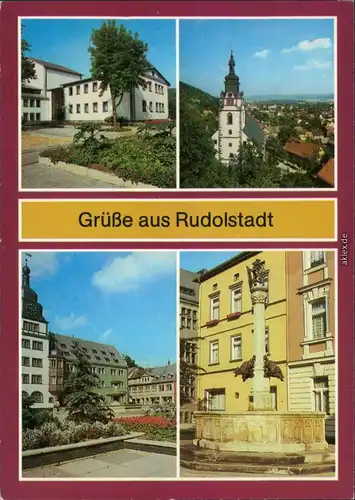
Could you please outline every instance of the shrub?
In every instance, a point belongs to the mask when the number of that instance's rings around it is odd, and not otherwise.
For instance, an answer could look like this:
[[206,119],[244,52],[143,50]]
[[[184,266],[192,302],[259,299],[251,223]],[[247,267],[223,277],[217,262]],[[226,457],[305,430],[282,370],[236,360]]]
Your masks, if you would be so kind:
[[175,404],[171,403],[167,403],[162,405],[156,404],[151,405],[149,408],[145,410],[145,414],[147,415],[154,416],[160,416],[165,417],[169,419],[173,419],[176,418],[176,408]]
[[127,431],[134,432],[144,432],[146,439],[161,441],[176,441],[176,420],[159,416],[142,416],[140,417],[122,417],[114,419],[114,421],[122,425]]

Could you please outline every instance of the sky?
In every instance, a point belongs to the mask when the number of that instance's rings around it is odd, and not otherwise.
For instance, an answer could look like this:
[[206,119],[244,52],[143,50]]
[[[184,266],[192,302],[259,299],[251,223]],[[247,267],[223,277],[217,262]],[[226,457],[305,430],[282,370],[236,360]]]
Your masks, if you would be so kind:
[[240,253],[240,250],[235,250],[233,251],[212,251],[180,252],[180,267],[189,271],[193,272],[197,272],[203,269],[210,269],[215,266],[223,262]]
[[322,94],[333,93],[333,74],[334,24],[332,19],[245,19],[229,20],[222,19],[218,20],[180,20],[180,80],[195,86],[217,97],[224,88],[224,78],[228,71],[228,62],[231,48],[234,52],[236,73],[240,78],[241,88],[246,96],[267,95]]
[[[90,43],[90,38],[93,28],[98,29],[104,19],[23,19],[23,36],[31,46],[31,52],[27,54],[35,58],[65,66],[82,73],[86,77],[90,76],[90,62],[88,50]],[[128,29],[139,34],[139,38],[148,44],[147,58],[175,88],[176,72],[176,47],[175,40],[176,32],[174,20],[124,20],[116,19],[117,25],[123,24]]]
[[[166,365],[168,361],[176,363],[176,252],[136,252],[31,252],[27,262],[31,270],[31,287],[38,295],[38,299],[44,309],[44,316],[49,322],[49,331],[113,345],[122,353],[127,354],[142,366],[159,366]],[[22,253],[23,263],[26,255]]]

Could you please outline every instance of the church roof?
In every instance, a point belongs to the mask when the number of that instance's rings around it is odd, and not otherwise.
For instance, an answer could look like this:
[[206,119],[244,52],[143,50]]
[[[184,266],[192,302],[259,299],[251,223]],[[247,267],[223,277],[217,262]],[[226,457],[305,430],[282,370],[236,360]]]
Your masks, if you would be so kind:
[[262,128],[259,122],[252,116],[248,113],[246,113],[245,116],[245,125],[243,131],[247,137],[255,143],[260,146],[263,142],[264,138],[264,133]]

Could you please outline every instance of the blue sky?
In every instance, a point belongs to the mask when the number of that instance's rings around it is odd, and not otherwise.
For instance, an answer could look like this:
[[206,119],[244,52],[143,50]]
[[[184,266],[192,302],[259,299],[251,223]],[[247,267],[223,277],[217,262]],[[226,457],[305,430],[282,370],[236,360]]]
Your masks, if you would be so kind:
[[240,250],[235,250],[233,251],[208,251],[184,252],[180,252],[180,267],[184,269],[188,270],[192,272],[197,272],[203,269],[209,269],[225,261],[239,253],[240,253]]
[[[85,76],[90,76],[90,62],[88,50],[92,28],[97,29],[104,20],[98,19],[24,19],[22,23],[24,27],[23,36],[31,45],[30,55],[35,58],[66,66],[81,73]],[[148,44],[148,58],[171,84],[175,88],[176,62],[175,25],[174,20],[124,20],[116,19],[118,25],[122,24],[133,32],[138,32],[140,39]]]
[[121,352],[129,354],[139,364],[144,366],[165,365],[167,361],[176,362],[176,252],[145,252],[31,252],[32,257],[28,258],[28,264],[31,269],[31,287],[35,290],[44,309],[44,315],[50,323],[49,328],[54,332],[113,345]]
[[294,19],[226,20],[180,20],[180,80],[202,89],[218,97],[223,87],[224,76],[228,73],[228,62],[231,48],[235,52],[236,72],[240,78],[241,88],[247,96],[273,94],[283,95],[302,94],[325,94],[333,92],[333,60],[334,38],[333,19]]

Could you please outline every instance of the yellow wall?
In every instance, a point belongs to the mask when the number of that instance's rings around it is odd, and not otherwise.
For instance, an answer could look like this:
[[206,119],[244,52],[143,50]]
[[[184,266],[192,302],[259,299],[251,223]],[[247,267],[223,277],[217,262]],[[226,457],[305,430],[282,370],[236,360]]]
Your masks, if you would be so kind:
[[[245,361],[251,358],[253,354],[253,326],[252,305],[249,290],[246,266],[250,267],[257,257],[265,261],[265,268],[269,270],[269,304],[265,311],[266,325],[269,329],[270,358],[278,364],[282,370],[285,377],[283,383],[275,378],[270,379],[270,386],[277,386],[277,409],[286,410],[287,401],[286,392],[286,290],[285,267],[285,251],[278,252],[268,251],[259,254],[240,263],[201,283],[200,290],[199,366],[205,370],[200,372],[198,379],[198,397],[202,400],[205,396],[205,390],[215,388],[226,389],[226,412],[247,411],[251,384],[251,379],[243,383],[241,377],[234,378],[233,371]],[[229,287],[238,281],[242,281],[242,315],[237,319],[228,321],[226,317],[230,312],[230,291]],[[207,327],[205,323],[210,320],[210,295],[220,290],[220,320],[216,326]],[[242,340],[242,361],[231,361],[231,336],[241,334]],[[219,364],[209,365],[210,341],[219,340]],[[234,278],[235,273],[239,273],[239,278]],[[239,392],[239,398],[234,394]]]

